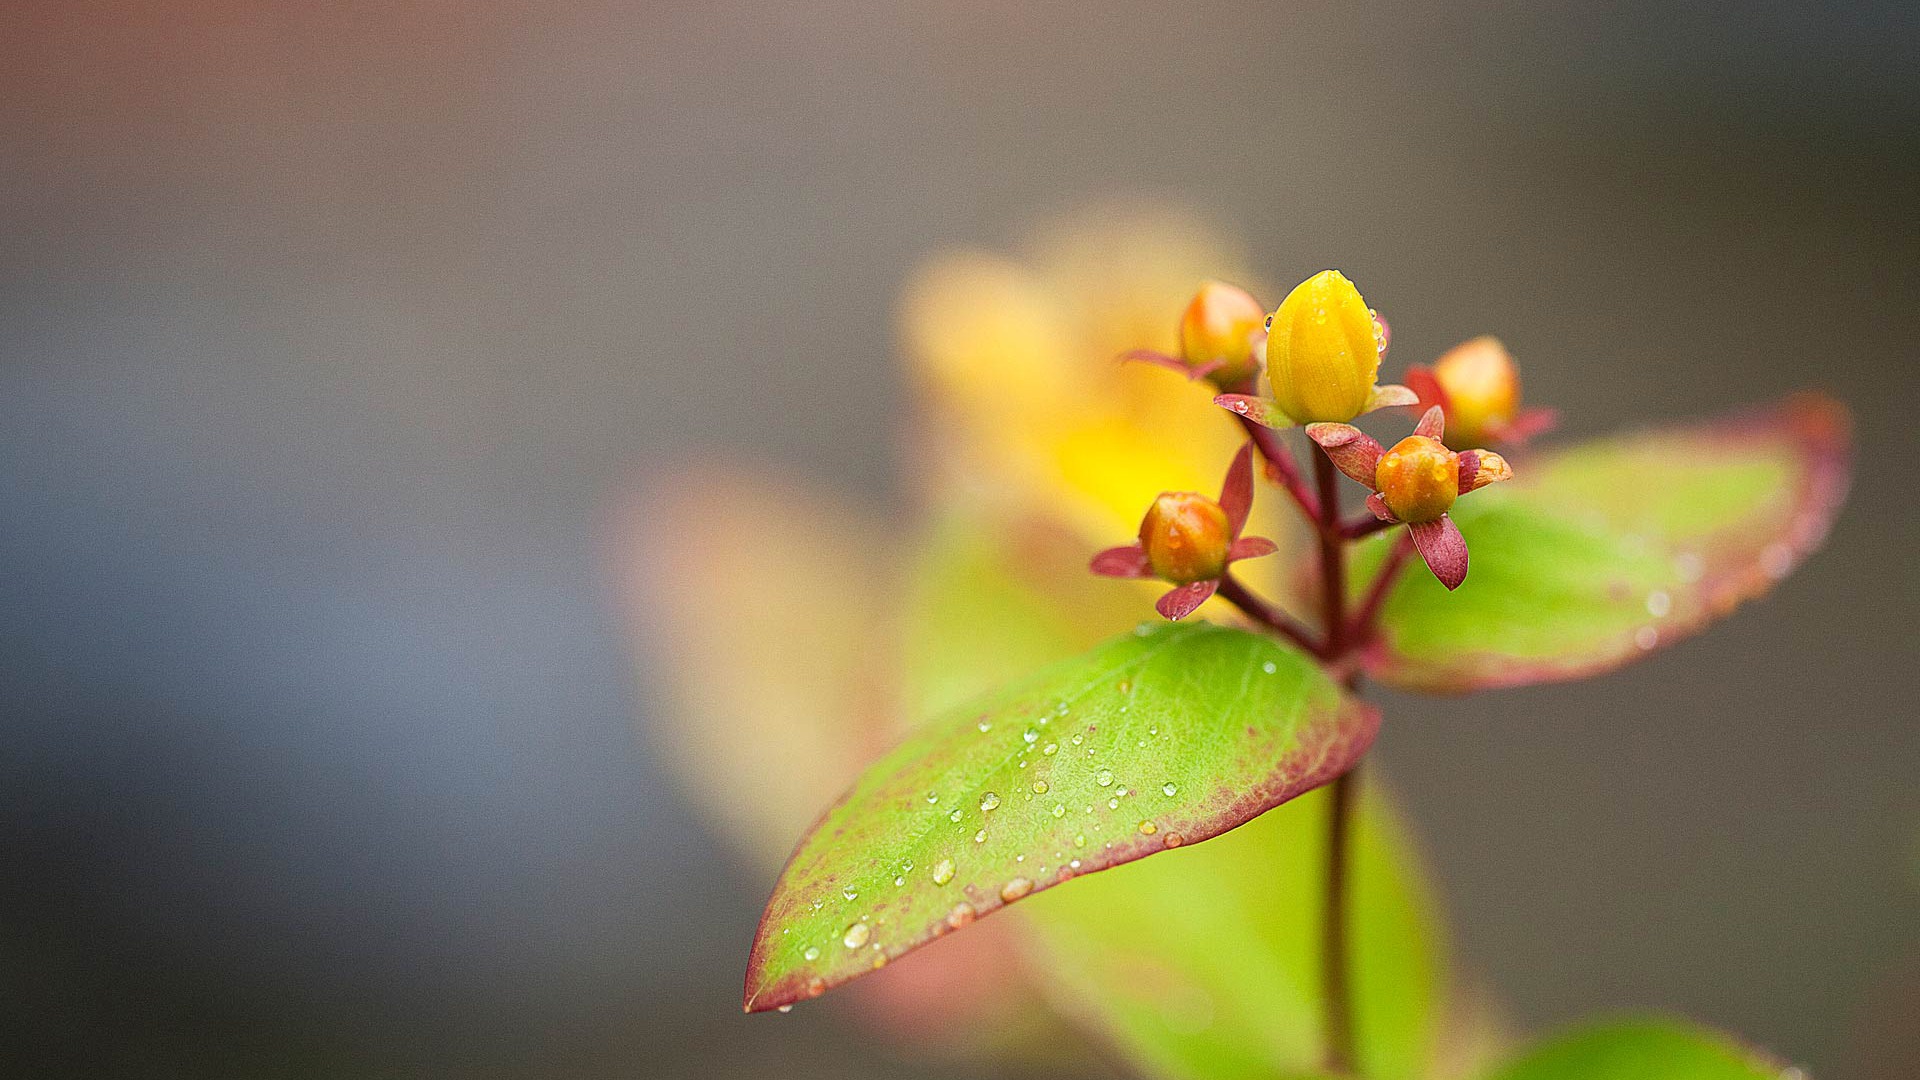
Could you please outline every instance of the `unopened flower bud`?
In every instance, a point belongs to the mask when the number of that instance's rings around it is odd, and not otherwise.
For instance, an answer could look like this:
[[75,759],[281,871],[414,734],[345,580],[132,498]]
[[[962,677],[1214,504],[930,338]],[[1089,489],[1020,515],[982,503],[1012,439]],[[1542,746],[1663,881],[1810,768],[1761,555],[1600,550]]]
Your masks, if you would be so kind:
[[1447,405],[1447,442],[1458,447],[1477,447],[1485,444],[1490,427],[1497,428],[1513,420],[1520,404],[1519,379],[1509,353],[1500,341],[1488,335],[1459,344],[1434,362],[1433,375],[1445,394]]
[[1187,492],[1161,493],[1141,522],[1139,540],[1155,576],[1175,585],[1217,578],[1224,572],[1232,538],[1232,529],[1225,509],[1215,500],[1199,494]]
[[1220,281],[1210,280],[1203,283],[1185,310],[1180,323],[1181,358],[1192,368],[1213,367],[1208,377],[1222,387],[1240,386],[1255,375],[1257,364],[1253,351],[1255,341],[1263,326],[1264,310],[1253,296],[1243,289]]
[[1375,388],[1380,360],[1380,344],[1373,315],[1354,285],[1338,271],[1326,270],[1296,287],[1275,310],[1269,325],[1267,364],[1275,403],[1296,423],[1345,422],[1366,411]]
[[1446,513],[1459,494],[1459,467],[1456,455],[1435,438],[1414,434],[1404,439],[1380,457],[1376,467],[1375,486],[1385,504],[1402,521],[1415,524],[1436,520]]

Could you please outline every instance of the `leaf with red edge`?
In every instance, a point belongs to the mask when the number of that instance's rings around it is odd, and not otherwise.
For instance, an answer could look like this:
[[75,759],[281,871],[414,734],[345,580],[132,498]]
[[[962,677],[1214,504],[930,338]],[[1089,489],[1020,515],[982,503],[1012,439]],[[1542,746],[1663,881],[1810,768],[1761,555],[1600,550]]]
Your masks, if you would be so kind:
[[1611,1021],[1585,1025],[1546,1039],[1491,1073],[1487,1080],[1782,1080],[1793,1072],[1771,1057],[1738,1044],[1721,1033],[1673,1019],[1658,1017]]
[[[1473,552],[1474,575],[1452,595],[1424,574],[1406,574],[1382,608],[1381,632],[1364,657],[1370,674],[1398,688],[1445,692],[1555,681],[1606,671],[1695,632],[1781,580],[1822,541],[1847,491],[1850,424],[1844,407],[1826,397],[1800,394],[1781,403],[1703,424],[1657,430],[1595,442],[1521,462],[1513,479],[1460,500],[1451,512]],[[1384,538],[1361,545],[1353,588],[1363,590],[1390,541]]]
[[1021,898],[1067,880],[1226,831],[1346,771],[1369,745],[1378,725],[1378,712],[1344,693],[1313,660],[1271,638],[1205,623],[1146,626],[929,724],[865,772],[801,843],[775,888],[752,948],[744,1007],[759,1012],[814,996]]

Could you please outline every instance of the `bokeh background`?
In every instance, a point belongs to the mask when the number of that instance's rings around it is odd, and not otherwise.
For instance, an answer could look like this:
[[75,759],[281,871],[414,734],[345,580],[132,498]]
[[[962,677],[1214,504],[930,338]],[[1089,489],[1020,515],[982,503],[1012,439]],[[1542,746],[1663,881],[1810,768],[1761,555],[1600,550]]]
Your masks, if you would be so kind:
[[1393,700],[1379,749],[1431,851],[1465,958],[1530,1026],[1628,1006],[1674,1007],[1742,1032],[1833,1079],[1920,1076],[1920,704],[1911,378],[1920,337],[1920,45],[1911,5],[1152,3],[93,3],[16,0],[0,12],[0,1071],[21,1076],[873,1077],[981,1074],[901,1057],[826,1008],[783,1018],[738,1015],[739,969],[768,882],[741,869],[650,758],[644,730],[662,698],[611,587],[608,517],[635,489],[693,455],[779,460],[879,509],[908,505],[893,312],[900,284],[924,255],[957,243],[1007,244],[1047,216],[1110,198],[1176,201],[1241,239],[1271,280],[1340,265],[1394,321],[1394,368],[1477,332],[1498,331],[1575,435],[1823,386],[1855,406],[1862,452],[1854,498],[1824,554],[1716,632],[1601,681],[1453,701]]

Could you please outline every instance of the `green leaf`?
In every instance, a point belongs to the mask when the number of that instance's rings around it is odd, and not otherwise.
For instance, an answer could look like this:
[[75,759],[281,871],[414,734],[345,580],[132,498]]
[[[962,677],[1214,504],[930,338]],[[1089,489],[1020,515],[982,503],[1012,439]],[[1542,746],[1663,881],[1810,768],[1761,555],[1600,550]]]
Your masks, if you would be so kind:
[[1488,1080],[1778,1080],[1792,1073],[1783,1066],[1737,1044],[1721,1034],[1675,1020],[1652,1018],[1586,1026],[1546,1040],[1492,1073]]
[[[1450,692],[1569,679],[1608,670],[1698,631],[1745,600],[1761,595],[1821,543],[1846,491],[1849,443],[1845,408],[1827,399],[1804,394],[1774,406],[1702,425],[1654,431],[1592,443],[1516,464],[1516,480],[1462,497],[1452,512],[1472,551],[1467,581],[1451,595],[1428,573],[1408,572],[1382,610],[1381,636],[1367,657],[1369,674],[1403,689]],[[1354,589],[1363,589],[1393,536],[1376,537],[1357,553]]]
[[[1325,840],[1330,800],[1323,788],[1214,841],[1064,890],[1022,909],[1040,947],[1043,987],[1057,1007],[1091,1025],[1147,1074],[1181,1080],[1252,1080],[1314,1073],[1321,1060],[1320,921],[1324,906]],[[1350,882],[1355,1024],[1360,1074],[1380,1080],[1433,1076],[1444,990],[1444,958],[1417,860],[1384,799],[1369,794],[1359,802]]]
[[1147,625],[991,697],[932,721],[866,771],[800,844],[769,900],[750,959],[744,1006],[759,1012],[815,995],[1027,895],[1075,877],[1224,832],[1346,770],[1368,746],[1379,722],[1377,712],[1344,694],[1314,661],[1268,637],[1205,623]]

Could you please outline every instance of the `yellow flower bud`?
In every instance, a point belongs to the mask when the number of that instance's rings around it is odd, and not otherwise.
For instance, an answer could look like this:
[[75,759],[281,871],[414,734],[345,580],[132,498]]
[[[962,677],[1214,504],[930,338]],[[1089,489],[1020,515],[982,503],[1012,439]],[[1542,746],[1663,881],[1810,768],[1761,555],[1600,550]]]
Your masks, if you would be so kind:
[[1389,509],[1402,521],[1413,524],[1436,520],[1446,513],[1458,495],[1459,467],[1457,457],[1438,440],[1424,435],[1413,435],[1404,439],[1380,457],[1376,467],[1375,486]]
[[1375,387],[1380,359],[1372,313],[1354,285],[1340,272],[1327,269],[1293,289],[1274,313],[1268,330],[1267,364],[1274,400],[1295,423],[1346,422],[1366,410]]
[[1181,584],[1217,578],[1224,572],[1233,535],[1225,509],[1215,500],[1196,493],[1176,492],[1160,494],[1141,522],[1139,538],[1154,574],[1167,582]]
[[1179,328],[1181,357],[1191,367],[1219,364],[1209,377],[1221,387],[1243,384],[1255,374],[1257,363],[1253,354],[1254,341],[1262,328],[1265,312],[1256,299],[1244,289],[1219,281],[1210,280],[1203,283],[1185,310]]
[[1447,442],[1458,447],[1476,447],[1485,444],[1489,425],[1504,425],[1514,418],[1520,403],[1519,379],[1509,354],[1500,340],[1484,335],[1454,347],[1435,362],[1432,374],[1445,394],[1448,407],[1447,422]]

